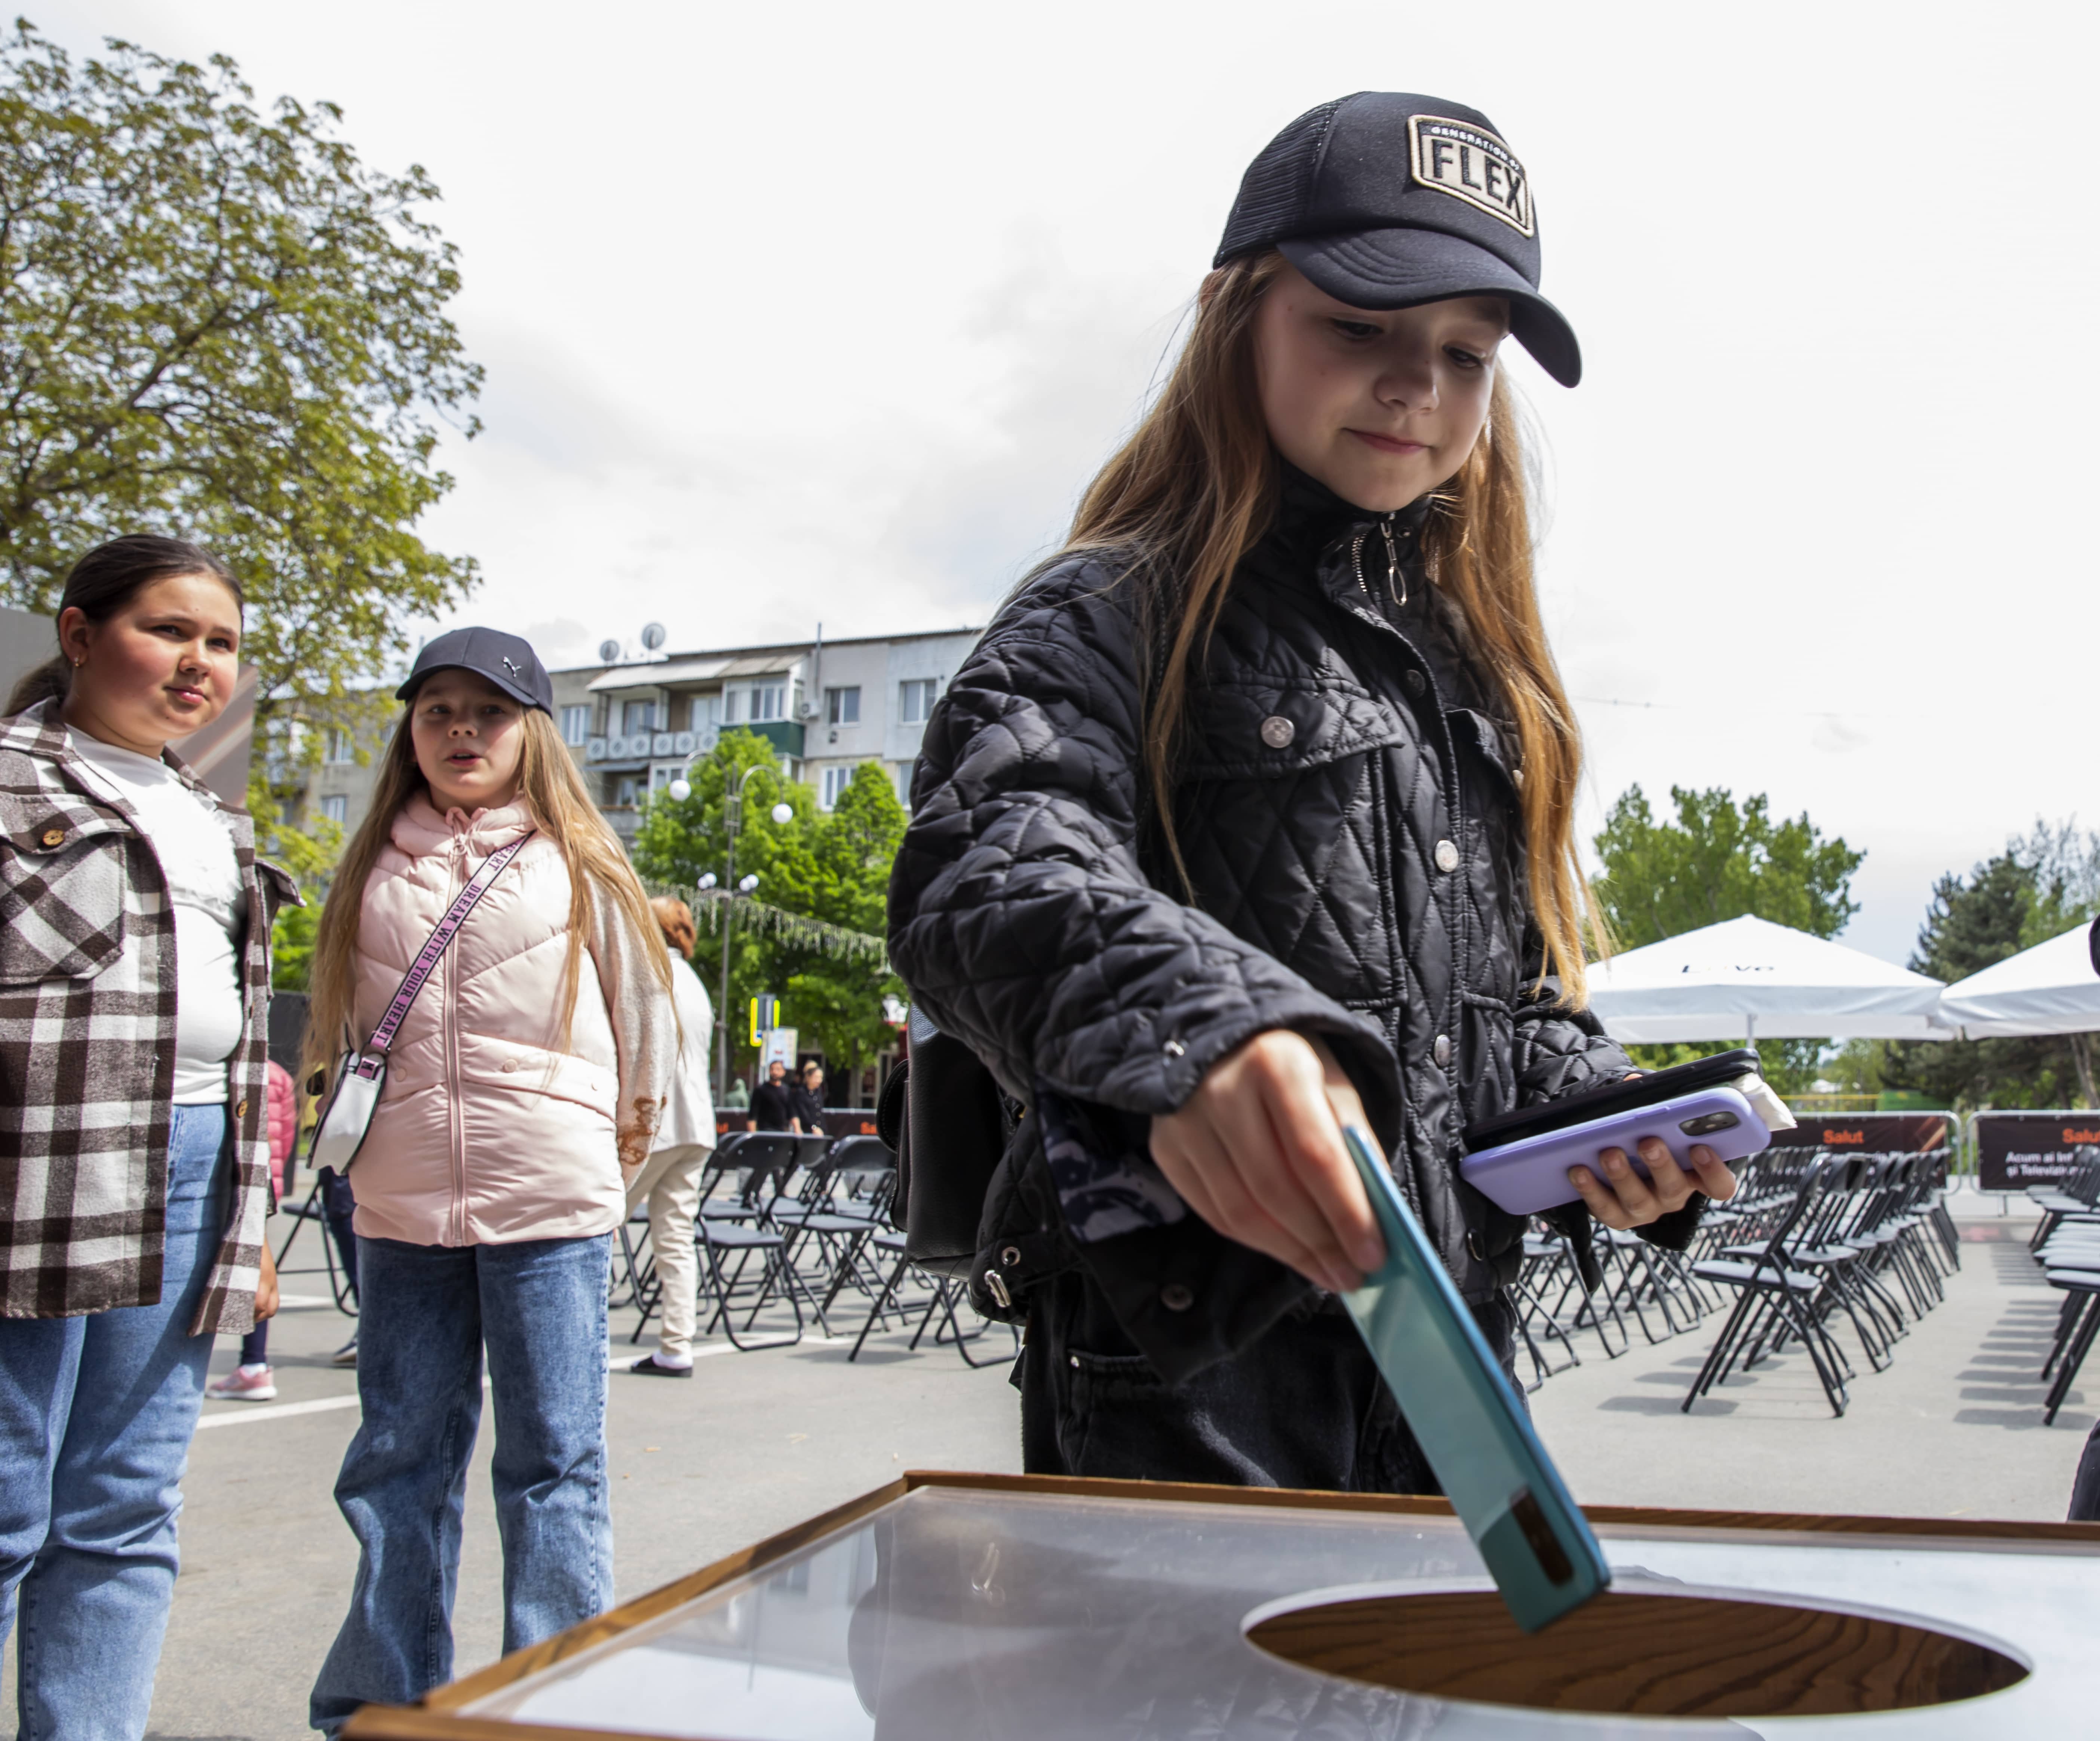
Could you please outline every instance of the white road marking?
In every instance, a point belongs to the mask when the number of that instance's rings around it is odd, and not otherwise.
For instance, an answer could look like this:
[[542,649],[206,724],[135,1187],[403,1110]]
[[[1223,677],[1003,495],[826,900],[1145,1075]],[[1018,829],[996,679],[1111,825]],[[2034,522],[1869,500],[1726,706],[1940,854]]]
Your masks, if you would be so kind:
[[[359,1397],[355,1393],[300,1402],[236,1407],[203,1413],[196,1424],[199,1430],[358,1407]],[[695,1360],[738,1351],[726,1341],[694,1350]],[[801,1345],[824,1346],[849,1342],[852,1338],[841,1335],[823,1336],[812,1334],[803,1337]],[[614,1368],[623,1371],[647,1355],[614,1357]],[[484,1372],[482,1387],[487,1391],[493,1380]]]
[[267,1404],[202,1414],[197,1423],[197,1430],[235,1424],[358,1407],[359,1397],[354,1394],[293,1403]]

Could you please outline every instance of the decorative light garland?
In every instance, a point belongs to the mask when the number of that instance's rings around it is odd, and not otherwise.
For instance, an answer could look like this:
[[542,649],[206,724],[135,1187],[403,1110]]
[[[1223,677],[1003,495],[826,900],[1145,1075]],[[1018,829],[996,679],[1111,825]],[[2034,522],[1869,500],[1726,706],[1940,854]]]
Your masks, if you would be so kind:
[[669,896],[687,903],[699,928],[712,934],[728,916],[749,933],[770,936],[794,946],[809,948],[845,960],[869,962],[887,969],[886,943],[879,937],[775,907],[750,896],[717,888],[705,890],[677,888],[651,880],[644,883],[649,894]]

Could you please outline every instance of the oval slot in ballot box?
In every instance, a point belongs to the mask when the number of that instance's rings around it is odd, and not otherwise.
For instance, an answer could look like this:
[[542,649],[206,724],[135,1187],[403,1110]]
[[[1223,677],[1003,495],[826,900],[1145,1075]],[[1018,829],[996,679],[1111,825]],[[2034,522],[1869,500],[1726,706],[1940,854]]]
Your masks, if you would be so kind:
[[1719,1591],[1609,1589],[1536,1635],[1520,1633],[1493,1589],[1415,1589],[1269,1604],[1251,1616],[1245,1634],[1257,1647],[1312,1671],[1440,1699],[1571,1712],[1745,1718],[1896,1712],[1975,1698],[2005,1690],[2027,1677],[2027,1667],[2000,1649],[1932,1626],[1882,1614],[1793,1605]]

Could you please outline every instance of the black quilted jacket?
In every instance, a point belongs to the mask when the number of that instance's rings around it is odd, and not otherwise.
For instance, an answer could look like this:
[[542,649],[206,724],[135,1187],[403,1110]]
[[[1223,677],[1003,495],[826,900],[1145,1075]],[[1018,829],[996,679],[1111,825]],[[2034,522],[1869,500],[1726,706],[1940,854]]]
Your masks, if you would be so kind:
[[[933,1021],[970,1043],[1012,1095],[1052,1117],[1028,1119],[986,1211],[986,1260],[1021,1290],[1030,1267],[1082,1260],[1138,1345],[1168,1378],[1242,1347],[1301,1298],[1310,1284],[1185,1215],[1145,1218],[1145,1144],[1146,1119],[1180,1107],[1209,1065],[1258,1031],[1281,1027],[1324,1035],[1355,1081],[1404,1188],[1464,1294],[1484,1300],[1515,1272],[1523,1228],[1458,1178],[1460,1131],[1468,1119],[1551,1099],[1631,1067],[1591,1017],[1556,1007],[1557,985],[1534,995],[1542,944],[1528,914],[1512,734],[1498,725],[1464,655],[1458,615],[1434,597],[1418,558],[1423,508],[1374,518],[1289,473],[1273,526],[1236,575],[1195,690],[1173,809],[1196,898],[1188,903],[1148,813],[1140,704],[1141,668],[1151,659],[1112,564],[1071,558],[1035,578],[1004,608],[933,713],[914,781],[914,813],[890,885],[891,959]],[[1096,1222],[1070,1187],[1073,1167],[1044,1161],[1045,1142],[1057,1156],[1092,1152],[1093,1175],[1137,1181]],[[1688,1216],[1656,1230],[1672,1245],[1689,1234]]]

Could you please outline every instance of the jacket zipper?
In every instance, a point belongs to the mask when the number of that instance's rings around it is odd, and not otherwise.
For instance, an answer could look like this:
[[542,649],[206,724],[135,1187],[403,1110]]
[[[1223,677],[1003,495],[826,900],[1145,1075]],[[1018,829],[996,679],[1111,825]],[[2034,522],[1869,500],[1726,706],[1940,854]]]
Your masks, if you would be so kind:
[[[449,950],[439,969],[445,975],[444,1038],[452,1182],[452,1241],[457,1246],[467,1244],[466,1185],[464,1131],[461,1103],[462,1087],[458,1041],[458,976],[455,971],[456,958]],[[456,901],[466,878],[464,841],[456,835],[455,881],[448,893]]]
[[[1384,540],[1388,566],[1386,587],[1396,607],[1405,607],[1409,597],[1405,572],[1401,562],[1392,523],[1396,509],[1379,517],[1377,524]],[[1356,580],[1367,598],[1372,597],[1364,575],[1361,562],[1361,547],[1368,534],[1368,531],[1357,532],[1352,544],[1352,561]]]
[[[1456,755],[1442,705],[1432,682],[1431,688],[1445,773],[1445,797],[1454,844],[1459,848],[1462,870],[1467,831]],[[1453,962],[1452,990],[1448,998],[1443,1024],[1453,1048],[1446,1073],[1455,1079],[1462,1062],[1460,1050],[1462,1042],[1462,1001],[1456,994],[1469,965],[1463,955],[1463,928],[1451,921],[1451,902],[1443,901],[1447,922],[1459,951]],[[1405,607],[1408,598],[1406,580],[1392,526],[1399,509],[1377,516],[1374,522],[1385,544],[1388,565],[1387,587],[1396,606]],[[1358,531],[1351,542],[1351,559],[1355,578],[1367,602],[1376,606],[1362,569],[1361,550],[1370,528]],[[1399,627],[1374,611],[1366,619],[1411,646]],[[1454,1109],[1461,1098],[1455,1094],[1450,1098]]]

